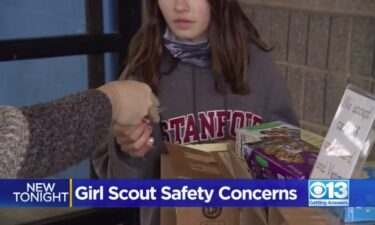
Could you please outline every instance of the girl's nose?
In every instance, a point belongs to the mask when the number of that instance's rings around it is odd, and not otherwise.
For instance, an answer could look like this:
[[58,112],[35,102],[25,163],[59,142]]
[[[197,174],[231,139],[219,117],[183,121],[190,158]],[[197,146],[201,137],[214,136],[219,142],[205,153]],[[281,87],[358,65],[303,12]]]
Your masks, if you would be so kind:
[[188,0],[176,0],[175,3],[175,10],[178,12],[186,12],[190,10],[189,3],[188,5]]

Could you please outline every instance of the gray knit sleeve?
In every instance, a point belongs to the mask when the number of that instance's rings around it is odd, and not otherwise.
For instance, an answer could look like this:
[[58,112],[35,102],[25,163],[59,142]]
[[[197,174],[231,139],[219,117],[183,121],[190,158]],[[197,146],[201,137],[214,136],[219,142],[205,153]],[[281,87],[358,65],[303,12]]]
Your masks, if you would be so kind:
[[109,128],[111,123],[112,115],[112,107],[110,101],[105,94],[97,90],[91,90],[46,103],[23,108],[21,110],[28,124],[29,142],[25,151],[15,150],[20,151],[19,158],[14,160],[21,160],[21,164],[16,169],[17,171],[11,175],[13,176],[30,178],[50,176],[89,157],[92,152],[104,145],[107,141]]
[[26,150],[29,143],[29,133],[27,120],[19,109],[9,106],[1,106],[0,109],[0,178],[12,178],[17,176],[17,172],[20,171],[22,163],[26,154]]

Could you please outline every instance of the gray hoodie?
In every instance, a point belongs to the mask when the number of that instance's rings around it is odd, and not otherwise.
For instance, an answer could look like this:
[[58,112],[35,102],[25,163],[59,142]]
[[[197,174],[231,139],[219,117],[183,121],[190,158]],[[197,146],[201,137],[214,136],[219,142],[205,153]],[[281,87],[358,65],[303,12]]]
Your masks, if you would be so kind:
[[[234,137],[236,128],[272,121],[281,120],[298,126],[298,120],[292,108],[286,84],[279,71],[270,53],[264,52],[254,45],[251,45],[251,63],[246,76],[250,86],[251,95],[235,95],[229,91],[225,94],[219,94],[215,89],[214,80],[211,69],[205,69],[185,64],[178,63],[176,68],[169,74],[163,74],[160,82],[158,95],[161,107],[165,109],[161,114],[161,123],[153,126],[153,135],[155,139],[155,148],[149,151],[145,158],[135,158],[121,151],[115,141],[110,141],[108,148],[96,152],[92,159],[94,167],[100,178],[160,178],[160,154],[164,152],[163,140],[184,144],[210,142]],[[154,210],[141,209],[141,224],[146,225],[150,224],[155,225],[159,224],[158,212]]]

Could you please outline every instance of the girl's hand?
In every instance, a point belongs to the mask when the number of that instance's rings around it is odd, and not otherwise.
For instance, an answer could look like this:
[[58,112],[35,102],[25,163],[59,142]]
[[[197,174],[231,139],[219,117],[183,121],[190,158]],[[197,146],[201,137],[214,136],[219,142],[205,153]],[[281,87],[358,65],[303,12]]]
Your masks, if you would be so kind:
[[116,138],[117,143],[120,145],[122,151],[126,152],[131,155],[137,157],[142,157],[153,147],[154,139],[151,135],[152,133],[152,127],[148,125],[148,123],[143,120],[140,124],[136,125],[121,125],[116,123],[113,128],[113,132]]

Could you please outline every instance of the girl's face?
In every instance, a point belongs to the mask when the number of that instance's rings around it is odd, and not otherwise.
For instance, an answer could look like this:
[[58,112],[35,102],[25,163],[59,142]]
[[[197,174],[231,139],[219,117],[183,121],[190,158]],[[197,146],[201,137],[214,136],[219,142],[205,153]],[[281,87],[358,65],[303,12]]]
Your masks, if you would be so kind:
[[196,43],[201,42],[207,40],[208,34],[208,29],[210,21],[210,6],[207,0],[158,0],[158,4],[161,11],[165,20],[170,28],[174,33],[178,37]]

